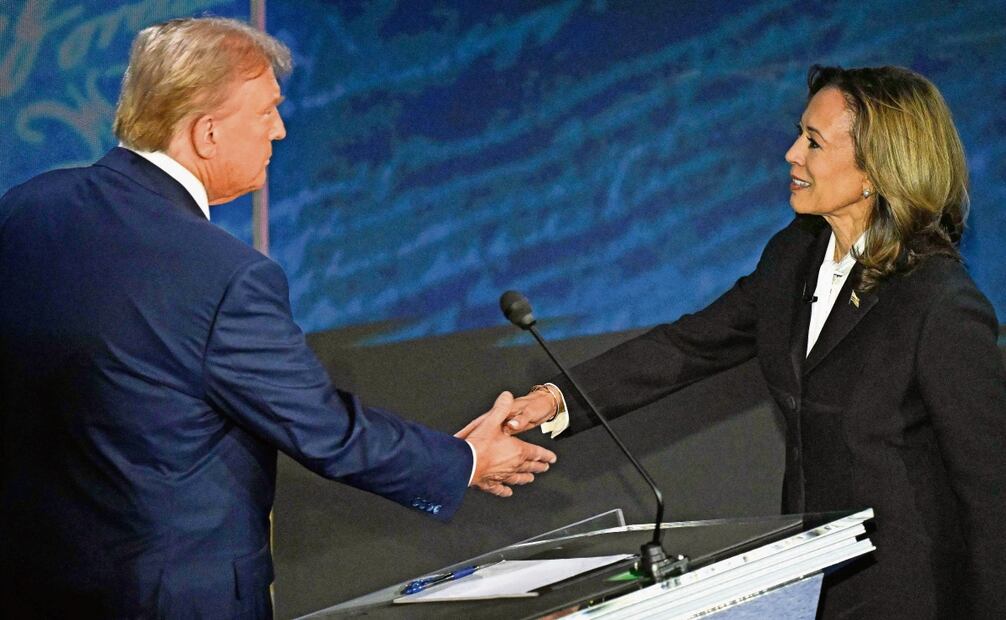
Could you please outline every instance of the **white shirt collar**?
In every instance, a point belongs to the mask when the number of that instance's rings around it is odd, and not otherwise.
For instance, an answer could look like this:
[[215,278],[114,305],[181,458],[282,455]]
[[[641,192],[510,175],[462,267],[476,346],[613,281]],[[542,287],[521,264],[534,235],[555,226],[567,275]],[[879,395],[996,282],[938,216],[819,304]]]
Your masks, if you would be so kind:
[[122,148],[128,149],[149,161],[177,181],[188,191],[208,220],[210,219],[210,213],[207,194],[204,186],[194,174],[167,154],[161,151],[142,151],[120,144]]
[[852,249],[854,249],[857,254],[861,254],[865,249],[866,235],[865,231],[859,236],[853,245],[853,248],[843,256],[840,261],[836,262],[833,258],[837,241],[835,233],[832,230],[829,240],[828,246],[826,250],[823,262],[833,264],[836,270],[848,274],[851,270],[855,263]]
[[[843,287],[856,262],[851,250],[837,262],[833,259],[836,242],[836,235],[832,231],[824,258],[819,268],[817,282],[813,297],[806,352],[808,356],[816,343]],[[856,241],[853,246],[857,254],[862,253],[865,248],[866,236],[865,231]]]

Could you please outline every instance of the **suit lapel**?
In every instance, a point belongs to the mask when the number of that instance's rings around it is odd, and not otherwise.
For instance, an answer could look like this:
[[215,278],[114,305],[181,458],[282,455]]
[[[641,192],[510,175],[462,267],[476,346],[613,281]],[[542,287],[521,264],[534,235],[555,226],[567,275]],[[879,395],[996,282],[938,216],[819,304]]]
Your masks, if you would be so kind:
[[790,337],[790,355],[795,376],[799,384],[804,371],[805,361],[807,354],[807,341],[812,305],[810,300],[815,290],[818,274],[830,238],[831,230],[828,226],[823,226],[814,242],[810,245],[802,264],[802,280],[797,281],[794,297],[795,305]]
[[842,288],[815,344],[803,366],[803,374],[807,374],[825,358],[850,332],[874,306],[878,300],[877,287],[868,293],[856,291],[855,287],[859,285],[863,269],[862,264],[856,263]]

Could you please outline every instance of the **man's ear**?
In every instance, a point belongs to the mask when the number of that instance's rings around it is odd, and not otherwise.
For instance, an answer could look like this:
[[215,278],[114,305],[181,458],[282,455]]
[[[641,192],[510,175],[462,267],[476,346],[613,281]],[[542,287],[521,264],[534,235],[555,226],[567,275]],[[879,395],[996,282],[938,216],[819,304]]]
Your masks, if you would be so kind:
[[196,154],[203,159],[211,159],[216,156],[218,148],[215,119],[210,115],[204,115],[197,118],[192,124],[190,130],[192,143]]

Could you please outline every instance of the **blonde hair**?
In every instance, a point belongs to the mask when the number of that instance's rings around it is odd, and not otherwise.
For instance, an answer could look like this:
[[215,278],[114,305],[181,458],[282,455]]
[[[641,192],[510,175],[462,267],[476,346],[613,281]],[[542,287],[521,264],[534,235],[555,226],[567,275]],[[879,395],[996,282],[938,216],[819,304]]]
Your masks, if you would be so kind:
[[247,24],[233,19],[209,17],[172,20],[146,28],[137,35],[132,45],[129,63],[124,76],[113,125],[114,133],[123,144],[134,149],[152,151],[166,149],[182,120],[214,110],[225,101],[237,80],[257,77],[271,66],[278,77],[288,74],[292,67],[291,53],[284,44]]
[[961,260],[957,248],[969,209],[968,174],[963,147],[949,109],[937,88],[923,76],[900,67],[846,69],[814,65],[808,75],[809,97],[826,87],[836,88],[842,93],[853,116],[852,135],[857,166],[865,172],[876,197],[869,219],[866,248],[857,258],[864,266],[861,289],[868,290],[890,275],[909,271],[928,255],[944,255]]

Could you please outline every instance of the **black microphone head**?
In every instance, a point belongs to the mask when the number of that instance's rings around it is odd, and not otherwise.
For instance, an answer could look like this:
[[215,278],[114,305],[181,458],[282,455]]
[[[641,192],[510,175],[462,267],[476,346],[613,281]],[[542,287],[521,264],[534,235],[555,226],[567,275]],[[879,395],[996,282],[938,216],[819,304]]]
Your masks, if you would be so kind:
[[500,307],[505,317],[511,322],[522,329],[527,330],[536,323],[530,303],[522,294],[516,291],[511,290],[505,292],[500,299]]

